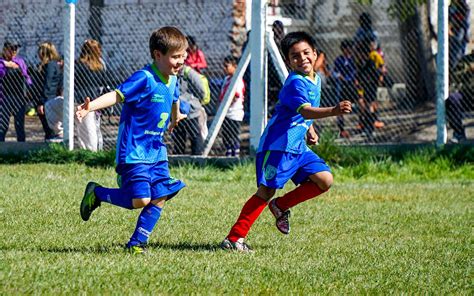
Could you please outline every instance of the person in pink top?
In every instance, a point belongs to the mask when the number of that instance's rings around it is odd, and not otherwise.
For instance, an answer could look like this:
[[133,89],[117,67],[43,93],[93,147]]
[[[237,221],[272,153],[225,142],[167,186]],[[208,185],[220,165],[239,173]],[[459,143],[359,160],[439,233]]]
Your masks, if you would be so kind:
[[187,38],[189,46],[187,52],[187,57],[184,63],[200,73],[202,73],[203,69],[207,68],[207,64],[205,56],[203,52],[199,48],[196,43],[195,39],[191,36],[187,36]]

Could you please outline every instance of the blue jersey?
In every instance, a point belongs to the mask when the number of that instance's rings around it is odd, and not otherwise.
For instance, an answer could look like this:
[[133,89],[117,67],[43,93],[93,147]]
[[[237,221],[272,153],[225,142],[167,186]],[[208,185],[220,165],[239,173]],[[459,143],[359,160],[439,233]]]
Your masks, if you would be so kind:
[[263,134],[260,139],[259,147],[257,152],[272,150],[275,151],[283,151],[293,153],[301,153],[308,149],[305,142],[305,135],[313,120],[305,120],[299,111],[305,106],[319,107],[320,103],[321,85],[321,78],[316,74],[314,82],[307,77],[297,73],[291,72],[285,82],[279,94],[279,100],[276,105],[274,113],[266,127]]
[[167,159],[166,147],[163,141],[163,136],[167,128],[171,112],[172,104],[178,100],[179,94],[179,89],[176,76],[170,76],[167,84],[163,77],[154,64],[151,64],[136,72],[118,87],[116,91],[122,98],[124,102],[121,115],[116,150],[116,164],[133,163],[144,163],[148,164],[153,163]]

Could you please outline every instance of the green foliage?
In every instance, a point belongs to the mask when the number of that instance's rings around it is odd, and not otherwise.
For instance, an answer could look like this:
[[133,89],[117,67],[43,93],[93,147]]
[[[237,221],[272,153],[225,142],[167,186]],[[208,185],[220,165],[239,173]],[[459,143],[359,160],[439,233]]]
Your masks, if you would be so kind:
[[[248,242],[257,251],[253,254],[228,253],[219,249],[218,244],[226,235],[244,203],[255,191],[254,164],[239,164],[231,168],[205,167],[183,165],[172,168],[172,174],[186,182],[187,187],[166,206],[161,218],[150,238],[149,255],[133,256],[124,252],[122,247],[134,229],[139,210],[128,211],[103,203],[86,223],[79,218],[79,204],[87,181],[94,180],[106,186],[115,186],[115,175],[112,167],[100,168],[77,163],[57,164],[44,163],[0,165],[0,184],[2,191],[0,202],[0,271],[0,295],[25,295],[29,294],[62,295],[80,294],[87,295],[132,294],[161,295],[216,294],[247,295],[384,294],[449,294],[472,295],[472,245],[474,180],[472,164],[457,165],[453,168],[449,158],[433,157],[432,153],[420,152],[398,161],[367,161],[348,167],[334,167],[335,183],[332,189],[318,198],[292,208],[292,233],[285,237],[276,230],[273,216],[266,209],[249,232]],[[292,183],[278,193],[278,196],[294,188]]]
[[93,152],[86,150],[80,150],[70,151],[60,144],[51,144],[47,149],[33,150],[27,153],[20,154],[16,153],[4,154],[0,154],[0,163],[8,164],[19,163],[48,163],[55,164],[78,163],[82,163],[91,166],[114,166],[115,155],[114,151],[109,151]]

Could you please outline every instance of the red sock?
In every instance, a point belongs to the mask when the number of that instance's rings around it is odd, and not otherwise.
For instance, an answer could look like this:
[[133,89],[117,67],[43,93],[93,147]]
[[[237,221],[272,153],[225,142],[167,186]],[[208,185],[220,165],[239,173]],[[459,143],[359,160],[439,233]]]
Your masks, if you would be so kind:
[[231,229],[227,237],[230,241],[234,242],[241,238],[245,238],[251,227],[255,221],[267,205],[266,201],[255,195],[253,195],[245,204],[242,209],[237,221]]
[[276,199],[276,205],[280,210],[285,211],[290,208],[298,204],[307,200],[316,197],[324,192],[315,182],[309,181],[302,184],[293,190],[280,197]]

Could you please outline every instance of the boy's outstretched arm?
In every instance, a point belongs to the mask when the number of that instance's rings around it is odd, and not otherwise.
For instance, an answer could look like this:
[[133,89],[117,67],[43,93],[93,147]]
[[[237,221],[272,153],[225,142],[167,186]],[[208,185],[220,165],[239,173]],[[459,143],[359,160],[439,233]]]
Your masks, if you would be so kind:
[[352,105],[351,102],[346,100],[347,101],[342,101],[333,107],[317,107],[305,106],[300,109],[299,113],[306,119],[318,119],[332,116],[336,116],[351,113],[352,109]]
[[172,132],[174,128],[178,125],[179,121],[180,121],[186,118],[187,116],[186,114],[182,114],[179,109],[180,103],[180,102],[178,99],[177,101],[173,103],[172,108],[171,115],[171,119],[170,123],[168,127],[168,131],[171,132]]
[[76,113],[76,118],[81,122],[82,120],[89,112],[109,107],[118,103],[122,100],[121,96],[115,91],[111,91],[103,95],[92,101],[91,101],[89,97],[86,98],[84,103],[78,106]]

